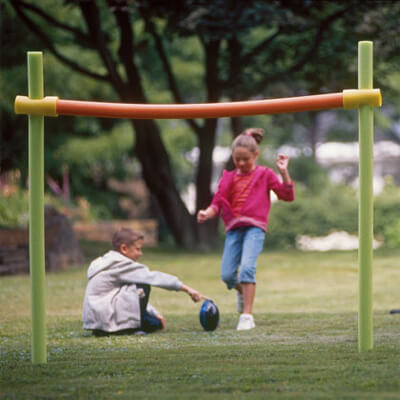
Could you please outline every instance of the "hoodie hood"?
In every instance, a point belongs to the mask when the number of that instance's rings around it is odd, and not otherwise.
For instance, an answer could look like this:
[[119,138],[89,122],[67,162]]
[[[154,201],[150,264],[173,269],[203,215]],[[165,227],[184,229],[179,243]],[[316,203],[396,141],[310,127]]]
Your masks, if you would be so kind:
[[133,261],[123,255],[117,251],[111,250],[104,255],[93,260],[90,265],[88,269],[88,279],[91,279],[100,272],[112,268],[118,268],[123,266],[127,264],[131,264]]

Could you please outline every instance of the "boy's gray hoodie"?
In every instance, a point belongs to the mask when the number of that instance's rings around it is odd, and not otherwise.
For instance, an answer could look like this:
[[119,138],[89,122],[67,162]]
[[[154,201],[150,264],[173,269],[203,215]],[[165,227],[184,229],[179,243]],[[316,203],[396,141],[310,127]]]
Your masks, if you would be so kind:
[[[85,294],[82,317],[84,329],[96,329],[108,332],[114,332],[119,330],[140,328],[140,312],[139,297],[136,288],[136,283],[160,287],[169,290],[180,290],[182,282],[175,276],[157,271],[151,271],[144,265],[136,262],[115,251],[110,251],[104,255],[94,260],[90,265],[88,271],[88,282]],[[156,314],[155,308],[148,304],[148,311]]]

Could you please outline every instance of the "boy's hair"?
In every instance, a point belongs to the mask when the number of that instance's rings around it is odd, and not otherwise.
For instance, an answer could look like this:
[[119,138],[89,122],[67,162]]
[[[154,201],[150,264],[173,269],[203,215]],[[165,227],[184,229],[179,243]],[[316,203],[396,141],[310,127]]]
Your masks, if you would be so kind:
[[115,232],[114,233],[112,237],[112,246],[113,250],[118,251],[120,251],[120,248],[122,244],[129,246],[141,239],[144,239],[144,235],[141,232],[135,231],[129,228],[121,228]]
[[231,146],[233,151],[238,147],[243,147],[249,150],[254,153],[257,151],[257,145],[262,141],[264,134],[264,130],[261,128],[248,128],[236,137]]

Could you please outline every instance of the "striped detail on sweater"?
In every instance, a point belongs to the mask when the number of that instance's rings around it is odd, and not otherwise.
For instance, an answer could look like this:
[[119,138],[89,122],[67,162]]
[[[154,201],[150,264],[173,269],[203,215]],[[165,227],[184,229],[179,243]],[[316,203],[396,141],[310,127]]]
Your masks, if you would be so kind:
[[254,175],[254,170],[247,174],[237,174],[233,177],[232,196],[232,201],[231,205],[234,216],[239,217],[244,204],[246,201],[250,191],[251,185]]

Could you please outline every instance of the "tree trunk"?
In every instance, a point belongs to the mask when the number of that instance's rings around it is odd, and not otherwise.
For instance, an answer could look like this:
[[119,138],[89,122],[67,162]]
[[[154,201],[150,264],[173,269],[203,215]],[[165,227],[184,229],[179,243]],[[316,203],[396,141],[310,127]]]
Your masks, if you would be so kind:
[[[200,133],[198,135],[199,156],[196,179],[196,210],[203,209],[209,205],[212,199],[211,186],[213,163],[213,152],[215,144],[216,131],[217,127],[217,119],[206,119]],[[206,67],[205,82],[207,90],[207,103],[218,102],[220,97],[220,83],[218,73],[218,64],[221,40],[211,40],[203,42],[206,62]],[[200,248],[206,249],[215,247],[217,243],[217,235],[218,219],[216,218],[198,226],[198,236]]]
[[[215,139],[217,120],[215,119],[207,119],[199,137],[199,145],[200,151],[196,181],[196,210],[207,208],[212,200],[211,185],[213,162],[213,151],[215,143]],[[202,249],[207,249],[215,247],[217,234],[218,219],[214,219],[198,226],[198,231],[199,247]]]
[[309,135],[309,141],[313,159],[316,159],[316,148],[318,137],[319,127],[320,129],[319,119],[320,113],[315,113],[315,114],[311,116],[311,121]]
[[[144,180],[162,212],[169,229],[174,238],[177,245],[186,248],[194,248],[198,246],[197,233],[197,226],[193,216],[191,216],[182,200],[176,186],[171,169],[167,152],[161,139],[159,129],[153,120],[132,120],[136,139],[134,151],[141,165]],[[108,67],[109,75],[115,77],[112,81],[113,86],[123,102],[148,103],[142,83],[142,77],[133,57],[135,53],[134,36],[129,14],[122,8],[117,8],[113,11],[120,30],[120,46],[118,52],[119,58],[126,72],[126,82],[123,81],[112,62],[106,63],[109,57],[107,51],[100,51],[106,45],[103,36],[99,34],[100,38],[99,51]],[[81,6],[93,36],[97,34],[100,23],[98,17],[96,25],[90,17],[96,9],[92,4],[82,4]],[[127,6],[127,1],[119,4]]]
[[177,244],[185,248],[195,248],[198,246],[197,233],[197,227],[194,218],[187,210],[177,190],[171,171],[167,154],[164,146],[161,140],[158,129],[152,120],[132,120],[136,135],[135,153],[141,163],[143,176],[147,186],[156,199],[168,226]]

